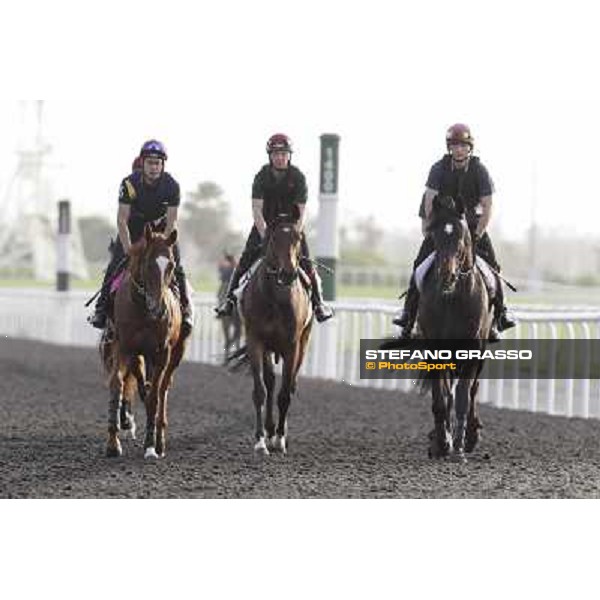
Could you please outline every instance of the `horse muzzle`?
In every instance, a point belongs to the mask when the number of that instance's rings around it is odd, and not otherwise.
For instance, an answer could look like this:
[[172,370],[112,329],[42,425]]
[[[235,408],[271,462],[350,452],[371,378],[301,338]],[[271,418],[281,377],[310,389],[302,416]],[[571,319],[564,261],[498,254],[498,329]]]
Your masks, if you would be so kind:
[[157,321],[161,319],[165,315],[166,311],[166,305],[162,302],[157,303],[152,301],[147,300],[146,305],[146,312],[150,320]]

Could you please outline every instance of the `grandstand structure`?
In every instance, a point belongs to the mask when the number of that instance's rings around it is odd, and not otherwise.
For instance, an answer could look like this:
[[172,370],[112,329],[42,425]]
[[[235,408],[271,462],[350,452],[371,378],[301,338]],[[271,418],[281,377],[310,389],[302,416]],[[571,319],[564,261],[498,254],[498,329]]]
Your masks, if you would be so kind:
[[[60,166],[52,160],[52,147],[44,137],[44,101],[21,101],[20,106],[19,138],[16,150],[16,165],[3,193],[2,205],[3,209],[0,213],[0,271],[5,275],[32,277],[37,280],[48,281],[54,279],[57,269],[57,247],[58,211],[57,204],[60,199],[54,194]],[[78,278],[88,278],[88,273],[78,224],[74,221],[69,245],[70,273]]]

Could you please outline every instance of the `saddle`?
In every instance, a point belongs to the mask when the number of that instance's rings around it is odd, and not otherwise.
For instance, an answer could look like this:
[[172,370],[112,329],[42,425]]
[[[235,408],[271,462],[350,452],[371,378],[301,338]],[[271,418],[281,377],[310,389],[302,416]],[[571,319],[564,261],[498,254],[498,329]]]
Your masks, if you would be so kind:
[[[494,299],[498,292],[499,281],[492,267],[480,256],[476,254],[476,266],[482,276],[486,286],[490,299]],[[417,288],[420,294],[422,291],[424,280],[435,260],[435,250],[416,268],[414,275]]]

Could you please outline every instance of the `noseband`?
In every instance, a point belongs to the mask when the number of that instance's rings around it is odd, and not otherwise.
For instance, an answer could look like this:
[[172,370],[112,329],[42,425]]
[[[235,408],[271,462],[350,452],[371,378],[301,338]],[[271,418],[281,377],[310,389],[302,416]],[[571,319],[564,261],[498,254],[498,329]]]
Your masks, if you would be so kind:
[[275,283],[280,286],[286,287],[290,287],[298,277],[299,271],[298,266],[292,271],[287,271],[280,267],[276,267],[265,265],[265,272],[267,276],[275,279]]
[[[473,273],[475,264],[474,262],[468,269],[464,269],[460,266],[464,263],[467,253],[463,252],[459,259],[457,256],[457,260],[459,265],[456,271],[452,273],[449,279],[448,285],[443,285],[441,290],[448,292],[452,291],[453,286]],[[441,267],[442,266],[438,265],[438,272],[441,272]]]

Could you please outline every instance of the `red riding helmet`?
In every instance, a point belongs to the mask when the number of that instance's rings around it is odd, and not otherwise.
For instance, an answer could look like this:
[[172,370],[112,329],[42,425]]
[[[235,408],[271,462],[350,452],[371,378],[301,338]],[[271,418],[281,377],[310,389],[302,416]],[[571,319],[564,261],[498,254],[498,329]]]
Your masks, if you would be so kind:
[[269,155],[274,151],[279,150],[287,151],[291,154],[293,152],[292,143],[290,139],[287,135],[281,133],[277,133],[272,135],[267,142],[266,150]]
[[458,123],[451,126],[446,133],[446,142],[448,149],[451,144],[458,143],[464,143],[469,145],[472,149],[474,145],[474,139],[468,126],[462,123]]

